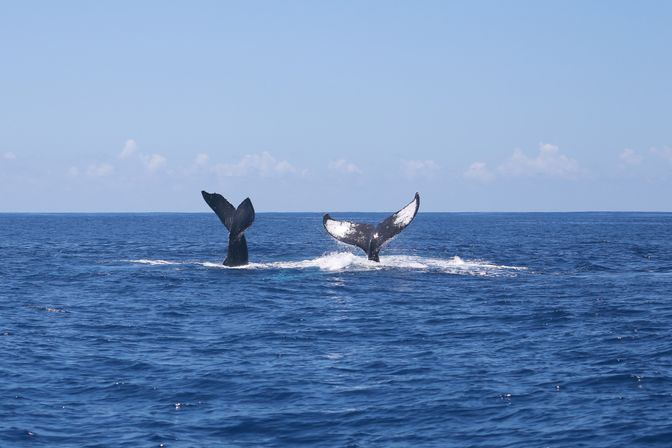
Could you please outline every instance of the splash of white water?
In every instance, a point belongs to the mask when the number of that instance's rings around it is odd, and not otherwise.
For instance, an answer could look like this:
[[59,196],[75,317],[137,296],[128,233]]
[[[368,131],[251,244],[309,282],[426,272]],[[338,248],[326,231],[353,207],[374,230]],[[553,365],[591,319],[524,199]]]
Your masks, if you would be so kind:
[[318,269],[323,271],[334,272],[349,271],[353,272],[387,270],[422,271],[461,275],[488,276],[510,275],[527,268],[523,267],[500,265],[480,260],[464,260],[457,256],[447,259],[402,255],[392,255],[381,257],[381,262],[375,262],[349,252],[337,252],[328,254],[315,258],[297,261],[282,261],[262,263],[251,263],[247,265],[231,268],[218,263],[208,262],[182,262],[162,260],[128,260],[133,263],[153,265],[173,265],[184,264],[199,265],[207,268],[263,270],[272,269]]

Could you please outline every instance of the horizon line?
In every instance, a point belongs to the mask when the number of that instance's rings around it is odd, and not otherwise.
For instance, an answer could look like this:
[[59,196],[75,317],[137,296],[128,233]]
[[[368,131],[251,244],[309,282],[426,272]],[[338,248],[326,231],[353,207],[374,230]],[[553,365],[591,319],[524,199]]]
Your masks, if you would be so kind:
[[[559,213],[576,214],[583,213],[587,214],[592,213],[660,213],[658,214],[672,213],[672,210],[554,210],[545,210],[527,211],[523,210],[509,211],[505,210],[489,211],[482,210],[474,211],[459,210],[447,211],[419,211],[418,214],[443,214],[447,213],[462,214],[530,214],[535,213],[544,214]],[[71,214],[69,215],[100,214],[174,214],[211,214],[211,211],[0,211],[0,215],[17,215],[21,214],[28,215],[47,215],[49,214],[58,215]],[[376,213],[394,213],[394,211],[332,211],[328,212],[320,211],[254,211],[258,214],[315,214],[332,213],[353,214]]]

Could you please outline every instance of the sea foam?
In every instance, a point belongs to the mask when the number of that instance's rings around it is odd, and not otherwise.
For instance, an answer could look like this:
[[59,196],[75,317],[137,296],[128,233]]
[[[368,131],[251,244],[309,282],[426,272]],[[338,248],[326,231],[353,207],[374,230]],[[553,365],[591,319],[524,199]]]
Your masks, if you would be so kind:
[[407,255],[395,255],[381,256],[380,262],[369,261],[366,257],[347,252],[334,252],[319,257],[295,261],[253,262],[243,266],[233,267],[228,267],[218,263],[208,261],[202,262],[187,262],[143,259],[135,260],[127,260],[132,263],[155,266],[172,265],[199,265],[206,268],[227,269],[269,270],[278,269],[316,269],[329,272],[341,272],[345,271],[358,272],[384,270],[424,271],[460,275],[489,276],[512,275],[519,271],[525,270],[525,267],[501,265],[481,260],[465,260],[457,256],[446,259]]

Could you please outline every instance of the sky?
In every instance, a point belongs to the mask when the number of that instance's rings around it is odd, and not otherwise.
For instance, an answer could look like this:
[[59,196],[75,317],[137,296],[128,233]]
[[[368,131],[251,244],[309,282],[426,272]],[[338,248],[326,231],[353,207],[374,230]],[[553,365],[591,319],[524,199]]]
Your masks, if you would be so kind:
[[130,1],[55,1],[4,2],[0,19],[0,212],[209,212],[199,191],[219,192],[236,205],[249,195],[258,211],[395,211],[421,192],[421,211],[672,211],[672,2],[664,1],[238,1]]

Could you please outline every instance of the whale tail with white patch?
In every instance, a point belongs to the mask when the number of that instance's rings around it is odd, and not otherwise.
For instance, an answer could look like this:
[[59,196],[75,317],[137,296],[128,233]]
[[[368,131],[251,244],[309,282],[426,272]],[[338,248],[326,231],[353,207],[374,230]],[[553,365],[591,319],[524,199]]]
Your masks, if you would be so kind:
[[247,198],[236,208],[225,199],[222,195],[215,193],[209,193],[202,191],[202,195],[205,201],[216,214],[224,225],[229,231],[229,240],[227,256],[223,264],[227,266],[240,266],[248,263],[248,252],[247,245],[244,233],[246,229],[250,227],[254,221],[255,216],[255,212],[250,199]]
[[377,225],[356,223],[348,221],[333,220],[329,214],[325,214],[323,218],[323,224],[327,232],[333,237],[341,242],[359,247],[366,252],[369,260],[379,262],[379,253],[382,248],[412,222],[418,212],[420,201],[419,194],[416,193],[414,199],[406,206]]

